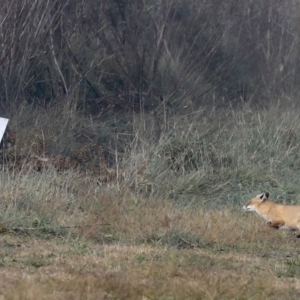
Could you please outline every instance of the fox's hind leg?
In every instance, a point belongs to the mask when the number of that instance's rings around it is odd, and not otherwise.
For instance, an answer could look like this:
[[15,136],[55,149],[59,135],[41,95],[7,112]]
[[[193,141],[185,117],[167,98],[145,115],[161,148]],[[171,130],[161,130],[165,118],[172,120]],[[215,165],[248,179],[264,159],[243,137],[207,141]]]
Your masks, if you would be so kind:
[[296,235],[297,238],[300,238],[300,223],[299,221],[297,225],[298,231],[298,233]]

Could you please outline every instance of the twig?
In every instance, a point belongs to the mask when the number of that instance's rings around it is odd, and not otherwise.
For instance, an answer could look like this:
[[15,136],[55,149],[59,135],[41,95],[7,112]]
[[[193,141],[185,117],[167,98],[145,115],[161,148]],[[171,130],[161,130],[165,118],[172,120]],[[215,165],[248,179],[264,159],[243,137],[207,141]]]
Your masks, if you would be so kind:
[[181,237],[179,237],[183,242],[193,247],[194,248],[199,248],[199,245],[198,245],[191,243],[183,238]]

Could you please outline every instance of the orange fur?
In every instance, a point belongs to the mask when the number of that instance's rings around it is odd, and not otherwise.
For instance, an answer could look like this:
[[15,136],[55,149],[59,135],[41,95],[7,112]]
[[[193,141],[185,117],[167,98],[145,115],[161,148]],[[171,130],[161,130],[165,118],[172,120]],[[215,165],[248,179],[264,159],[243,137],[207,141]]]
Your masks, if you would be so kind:
[[277,204],[269,200],[269,193],[262,193],[251,199],[248,204],[243,207],[244,210],[249,211],[255,211],[266,220],[269,226],[278,229],[290,229],[299,231],[299,238],[300,236],[300,206],[289,205],[285,205]]

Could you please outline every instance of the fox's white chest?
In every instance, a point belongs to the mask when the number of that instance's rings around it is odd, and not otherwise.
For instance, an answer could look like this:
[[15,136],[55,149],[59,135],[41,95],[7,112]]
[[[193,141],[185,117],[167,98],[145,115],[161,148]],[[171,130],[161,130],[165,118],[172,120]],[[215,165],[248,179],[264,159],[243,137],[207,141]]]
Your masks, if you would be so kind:
[[260,212],[256,212],[261,216],[268,222],[273,221],[267,216],[269,215],[263,214],[258,213]]
[[258,215],[260,215],[263,219],[264,217],[264,220],[268,221],[266,222],[272,221],[267,214],[262,213],[255,207],[254,209]]

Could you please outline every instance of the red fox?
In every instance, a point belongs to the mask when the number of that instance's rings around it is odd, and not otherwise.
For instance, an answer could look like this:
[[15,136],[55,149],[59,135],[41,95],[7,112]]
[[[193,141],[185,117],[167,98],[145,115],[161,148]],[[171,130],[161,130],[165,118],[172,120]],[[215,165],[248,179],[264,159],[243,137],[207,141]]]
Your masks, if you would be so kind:
[[298,237],[300,237],[300,206],[288,205],[283,205],[277,204],[269,200],[269,193],[266,192],[258,195],[250,200],[247,205],[243,207],[244,210],[249,211],[255,211],[266,220],[268,225],[273,228],[280,229],[290,229],[299,231]]

